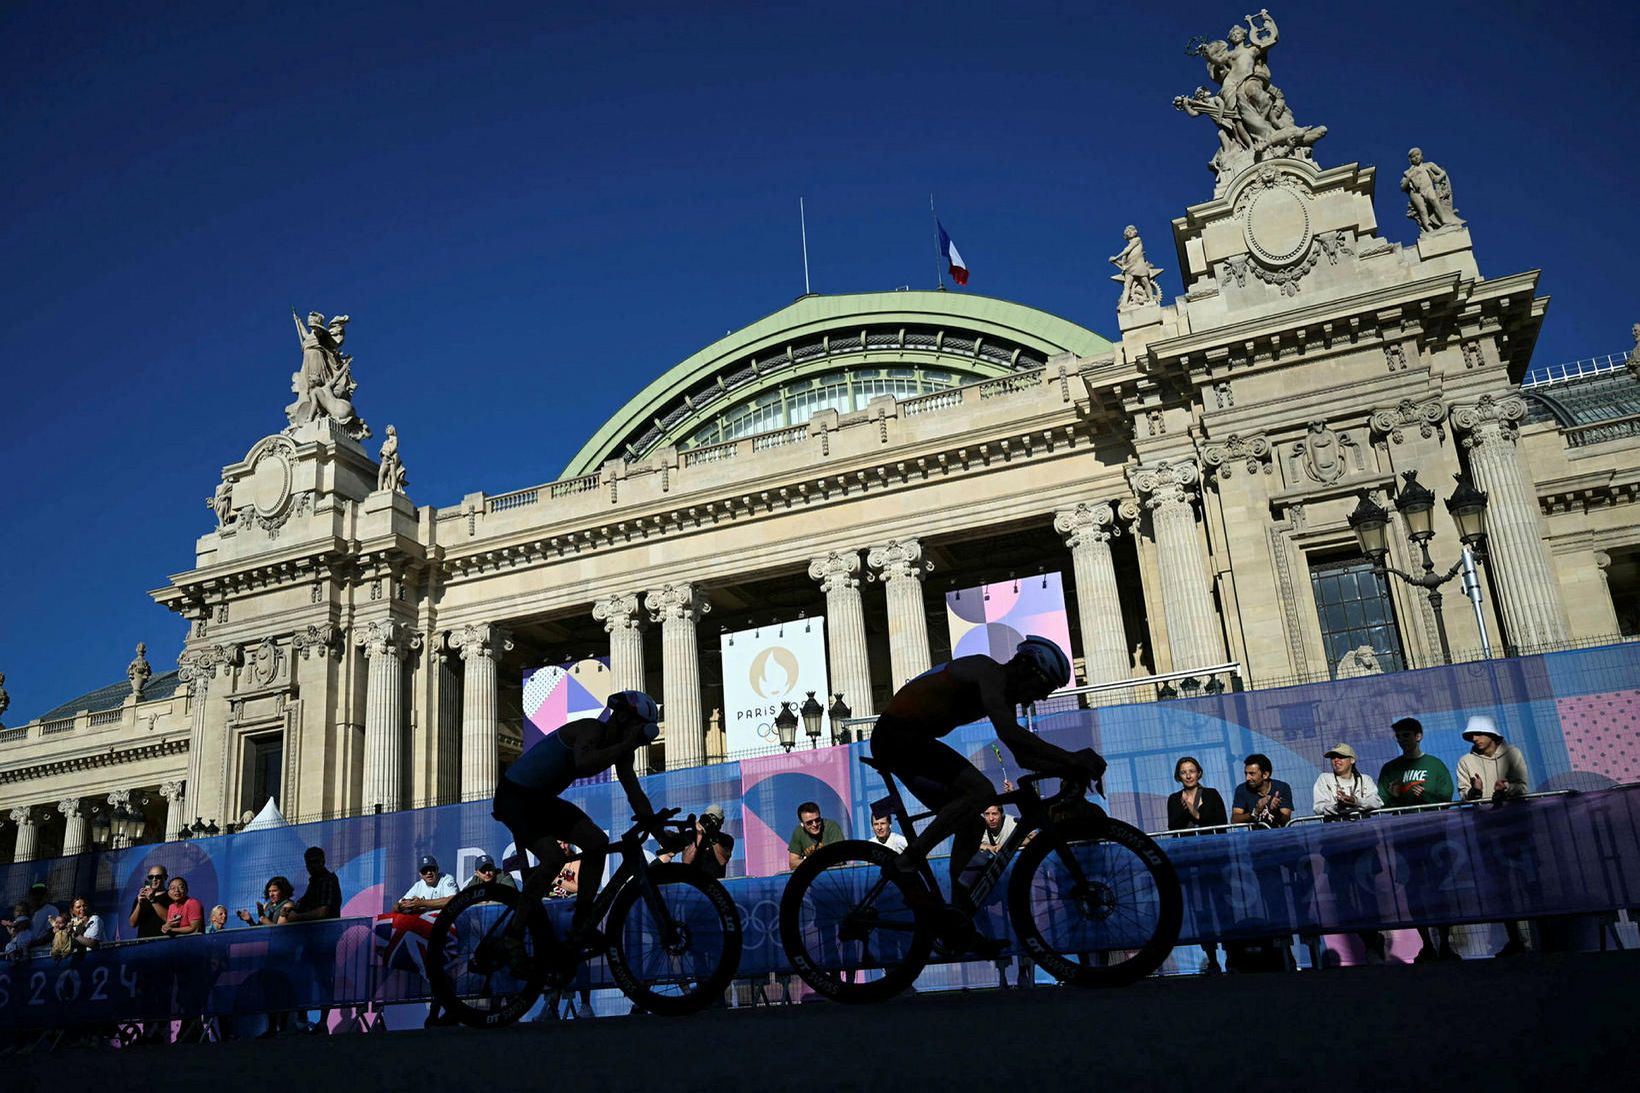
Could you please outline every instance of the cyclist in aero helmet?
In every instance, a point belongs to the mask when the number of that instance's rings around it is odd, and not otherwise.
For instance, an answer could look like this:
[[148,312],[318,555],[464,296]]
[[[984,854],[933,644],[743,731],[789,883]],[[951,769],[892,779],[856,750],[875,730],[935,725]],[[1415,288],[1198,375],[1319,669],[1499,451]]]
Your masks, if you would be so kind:
[[[579,808],[559,796],[574,780],[599,774],[612,765],[635,813],[645,819],[655,813],[634,772],[634,753],[658,737],[659,708],[652,698],[639,690],[612,693],[600,716],[569,721],[527,750],[504,771],[495,793],[492,815],[511,831],[517,849],[533,851],[540,863],[526,879],[520,896],[526,907],[540,902],[568,859],[558,843],[561,839],[581,849],[580,875],[594,880],[579,887],[572,918],[571,940],[578,944],[587,942],[596,924],[588,920],[610,842],[606,834]],[[525,916],[519,914],[508,927],[509,949],[521,953]]]
[[950,867],[951,905],[957,913],[950,918],[948,942],[974,950],[996,946],[970,923],[974,909],[958,877],[977,852],[982,833],[981,809],[999,793],[990,780],[955,750],[939,740],[957,727],[986,717],[1022,767],[1040,771],[1078,771],[1098,780],[1106,762],[1091,748],[1072,753],[1043,740],[1018,723],[1015,706],[1032,703],[1071,683],[1071,661],[1055,642],[1032,634],[1019,643],[1013,657],[1004,665],[983,654],[960,657],[908,681],[889,701],[870,736],[873,756],[937,814],[902,857],[906,861],[919,860],[949,834],[953,839]]

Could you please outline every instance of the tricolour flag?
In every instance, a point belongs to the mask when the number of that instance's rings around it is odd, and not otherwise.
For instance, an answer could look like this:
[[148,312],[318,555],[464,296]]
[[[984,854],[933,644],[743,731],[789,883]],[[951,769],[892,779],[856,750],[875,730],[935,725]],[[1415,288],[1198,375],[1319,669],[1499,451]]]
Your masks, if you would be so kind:
[[936,219],[936,225],[938,230],[940,251],[948,264],[949,272],[954,280],[959,285],[966,285],[968,281],[969,271],[953,242],[941,224]]

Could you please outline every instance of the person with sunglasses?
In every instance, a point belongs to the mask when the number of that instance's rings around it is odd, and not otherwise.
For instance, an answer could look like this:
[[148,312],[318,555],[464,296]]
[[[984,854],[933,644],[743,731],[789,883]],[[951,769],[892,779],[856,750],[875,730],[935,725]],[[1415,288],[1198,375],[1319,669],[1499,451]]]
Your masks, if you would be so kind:
[[163,865],[156,864],[148,867],[143,884],[134,901],[128,920],[129,925],[137,929],[137,938],[145,939],[165,936],[165,926],[168,921],[171,898],[167,890],[169,878],[167,868]]
[[397,902],[394,909],[400,913],[417,914],[442,909],[449,899],[457,894],[457,885],[453,875],[440,873],[439,864],[433,855],[423,855],[418,862],[418,879]]

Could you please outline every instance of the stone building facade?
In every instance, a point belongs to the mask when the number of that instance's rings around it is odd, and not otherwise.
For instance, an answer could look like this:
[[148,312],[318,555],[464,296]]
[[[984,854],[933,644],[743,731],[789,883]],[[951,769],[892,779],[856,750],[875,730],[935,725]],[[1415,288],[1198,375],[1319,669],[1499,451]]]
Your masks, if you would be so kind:
[[[194,816],[226,824],[272,795],[291,819],[392,810],[486,796],[519,744],[523,671],[570,656],[608,655],[612,686],[647,688],[663,703],[664,735],[649,760],[672,768],[720,758],[716,635],[724,627],[825,613],[832,686],[860,716],[947,652],[939,623],[945,588],[1064,572],[1082,684],[1232,664],[1249,687],[1438,662],[1437,624],[1423,591],[1371,573],[1346,519],[1364,490],[1391,509],[1399,476],[1413,470],[1433,489],[1463,473],[1490,497],[1480,619],[1450,585],[1444,621],[1454,650],[1476,656],[1484,623],[1495,655],[1633,635],[1640,545],[1640,373],[1620,366],[1546,386],[1523,385],[1546,308],[1534,271],[1485,276],[1444,182],[1413,204],[1410,244],[1379,234],[1373,167],[1316,164],[1313,131],[1290,126],[1242,147],[1224,136],[1215,195],[1171,224],[1183,294],[1163,304],[1136,230],[1117,262],[1116,341],[1023,304],[937,291],[806,297],[704,349],[656,379],[592,437],[559,480],[441,505],[411,502],[395,435],[385,468],[361,443],[338,321],[309,316],[301,373],[325,390],[224,469],[192,564],[153,596],[191,624],[176,670],[96,694],[0,735],[0,845],[19,858],[84,848],[89,811],[140,802],[155,831],[173,835]],[[1443,565],[1457,554],[1457,530],[1437,504],[1435,549]],[[1418,568],[1398,513],[1389,563]],[[1419,155],[1402,183],[1411,197],[1432,177]]]

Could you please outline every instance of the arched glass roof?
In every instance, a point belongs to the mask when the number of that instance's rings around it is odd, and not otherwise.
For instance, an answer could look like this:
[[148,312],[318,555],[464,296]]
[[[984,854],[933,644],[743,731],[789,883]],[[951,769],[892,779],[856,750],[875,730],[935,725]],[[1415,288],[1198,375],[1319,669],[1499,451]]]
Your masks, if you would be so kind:
[[995,298],[932,290],[830,296],[810,295],[702,349],[662,375],[634,397],[589,440],[564,471],[564,478],[589,474],[611,458],[642,459],[665,447],[690,448],[803,423],[822,409],[852,411],[882,393],[904,397],[1042,366],[1048,357],[1064,352],[1091,357],[1111,350],[1110,342],[1092,331],[1043,311]]

